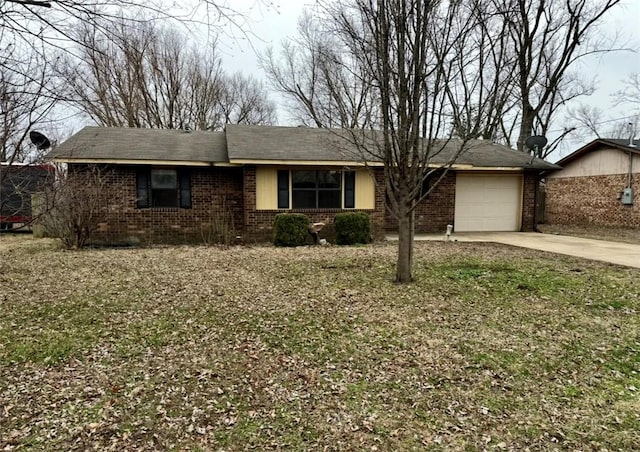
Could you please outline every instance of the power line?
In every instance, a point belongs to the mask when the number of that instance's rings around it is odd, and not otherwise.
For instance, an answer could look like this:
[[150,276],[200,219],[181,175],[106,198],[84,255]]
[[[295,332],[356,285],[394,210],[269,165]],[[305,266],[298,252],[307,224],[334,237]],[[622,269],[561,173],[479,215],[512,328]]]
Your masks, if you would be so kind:
[[[592,125],[600,125],[627,119],[635,118],[639,116],[640,116],[640,113],[632,115],[601,121],[592,123]],[[562,128],[564,129],[556,129],[548,131],[548,133],[550,133],[563,132],[567,130],[567,128]],[[588,126],[586,125],[578,125],[573,128],[588,128]]]

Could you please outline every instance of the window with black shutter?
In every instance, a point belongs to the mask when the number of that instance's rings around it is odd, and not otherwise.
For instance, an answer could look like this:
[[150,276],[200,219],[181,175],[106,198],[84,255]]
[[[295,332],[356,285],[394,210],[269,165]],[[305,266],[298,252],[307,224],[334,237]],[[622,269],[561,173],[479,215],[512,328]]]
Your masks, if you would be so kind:
[[179,171],[175,169],[160,168],[162,169],[151,168],[151,169],[140,170],[137,174],[137,186],[136,207],[141,208],[153,207],[160,208],[191,208],[191,186],[190,173],[186,170]]

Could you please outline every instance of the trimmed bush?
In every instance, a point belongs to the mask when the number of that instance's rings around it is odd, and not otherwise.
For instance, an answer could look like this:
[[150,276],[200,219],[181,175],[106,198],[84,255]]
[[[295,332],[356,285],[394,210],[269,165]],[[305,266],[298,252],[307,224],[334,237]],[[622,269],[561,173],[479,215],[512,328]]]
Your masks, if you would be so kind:
[[274,223],[274,245],[277,246],[292,247],[306,245],[309,235],[308,229],[309,225],[309,220],[305,214],[280,214],[276,215]]
[[370,230],[370,219],[369,215],[363,212],[345,212],[336,215],[334,221],[336,240],[337,245],[342,245],[365,244],[370,242],[371,233]]

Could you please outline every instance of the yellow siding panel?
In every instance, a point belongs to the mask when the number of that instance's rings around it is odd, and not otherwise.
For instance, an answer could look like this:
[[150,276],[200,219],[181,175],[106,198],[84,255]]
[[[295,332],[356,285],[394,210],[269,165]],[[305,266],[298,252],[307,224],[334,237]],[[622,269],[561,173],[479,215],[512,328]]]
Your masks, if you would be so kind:
[[357,170],[355,177],[355,209],[375,209],[375,184],[371,173],[367,170]]
[[277,209],[277,169],[273,168],[264,168],[258,167],[256,170],[256,210],[273,210]]

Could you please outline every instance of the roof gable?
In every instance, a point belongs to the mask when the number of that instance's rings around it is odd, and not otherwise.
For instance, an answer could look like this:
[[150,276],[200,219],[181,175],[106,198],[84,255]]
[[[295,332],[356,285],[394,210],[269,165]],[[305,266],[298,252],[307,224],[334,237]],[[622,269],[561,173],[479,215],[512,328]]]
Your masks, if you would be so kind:
[[599,139],[594,140],[568,155],[563,158],[556,163],[558,166],[562,167],[574,161],[591,152],[594,152],[604,148],[613,149],[628,153],[629,152],[640,155],[640,148],[629,146],[629,140],[611,139]]

